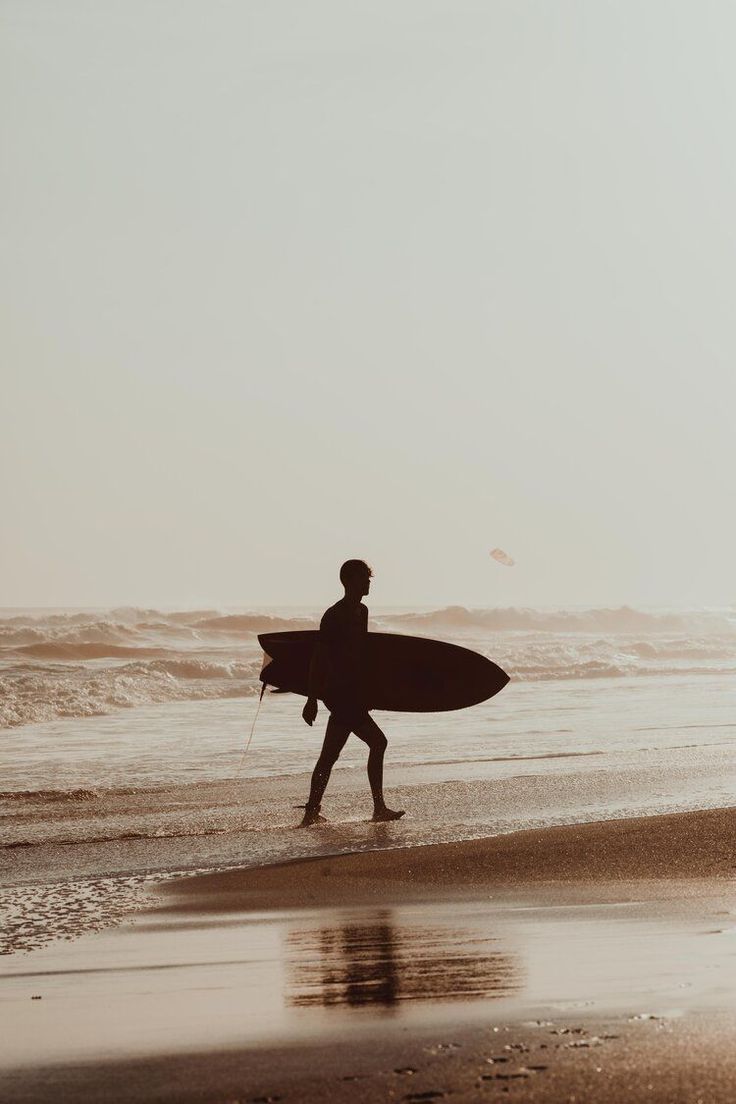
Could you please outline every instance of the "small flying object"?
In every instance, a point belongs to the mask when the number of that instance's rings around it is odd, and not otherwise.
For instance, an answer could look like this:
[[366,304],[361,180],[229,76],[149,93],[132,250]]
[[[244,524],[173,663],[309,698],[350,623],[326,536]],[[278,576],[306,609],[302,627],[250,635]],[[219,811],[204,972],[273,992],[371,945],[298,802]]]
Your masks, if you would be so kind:
[[511,567],[515,566],[515,562],[506,552],[499,548],[495,548],[490,551],[490,556],[495,560],[504,566]]

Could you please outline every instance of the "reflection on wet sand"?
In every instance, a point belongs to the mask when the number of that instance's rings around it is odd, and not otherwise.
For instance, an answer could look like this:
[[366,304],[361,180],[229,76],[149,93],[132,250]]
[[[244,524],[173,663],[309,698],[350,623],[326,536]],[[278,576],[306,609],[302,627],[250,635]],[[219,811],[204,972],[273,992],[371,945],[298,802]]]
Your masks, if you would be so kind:
[[342,922],[311,928],[299,927],[289,931],[286,942],[287,978],[287,1003],[293,1007],[382,1006],[387,1009],[402,1001],[438,1001],[500,998],[510,995],[520,989],[520,971],[516,957],[499,949],[498,941],[476,931],[448,926],[392,922],[392,910],[377,910],[369,914],[347,918]]

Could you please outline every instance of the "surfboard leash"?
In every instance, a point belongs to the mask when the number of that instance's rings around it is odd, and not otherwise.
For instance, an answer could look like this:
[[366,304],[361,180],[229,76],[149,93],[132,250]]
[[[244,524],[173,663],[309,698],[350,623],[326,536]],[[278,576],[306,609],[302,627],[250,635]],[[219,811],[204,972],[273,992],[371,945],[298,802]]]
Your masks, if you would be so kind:
[[253,738],[260,712],[262,703],[266,688],[266,683],[263,681],[256,710],[252,722],[250,730],[236,773],[234,781],[238,779]]

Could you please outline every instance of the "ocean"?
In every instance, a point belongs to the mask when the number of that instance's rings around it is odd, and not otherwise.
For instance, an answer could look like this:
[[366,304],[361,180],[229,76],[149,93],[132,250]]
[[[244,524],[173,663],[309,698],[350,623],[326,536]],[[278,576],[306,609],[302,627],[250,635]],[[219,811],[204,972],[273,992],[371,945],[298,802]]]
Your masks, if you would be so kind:
[[148,884],[180,873],[376,847],[417,846],[551,824],[734,804],[736,788],[732,742],[736,732],[736,609],[680,610],[592,609],[450,609],[372,611],[371,628],[447,639],[478,650],[507,670],[512,680],[497,698],[472,709],[446,714],[373,714],[387,733],[386,786],[388,801],[407,809],[406,819],[394,825],[372,825],[364,770],[365,748],[351,738],[331,782],[324,806],[330,822],[323,828],[295,831],[324,729],[324,709],[312,730],[302,722],[300,698],[267,693],[259,707],[261,656],[257,632],[314,627],[319,614],[308,610],[0,610],[0,739],[3,765],[0,786],[0,952],[26,950],[118,921],[145,902]]

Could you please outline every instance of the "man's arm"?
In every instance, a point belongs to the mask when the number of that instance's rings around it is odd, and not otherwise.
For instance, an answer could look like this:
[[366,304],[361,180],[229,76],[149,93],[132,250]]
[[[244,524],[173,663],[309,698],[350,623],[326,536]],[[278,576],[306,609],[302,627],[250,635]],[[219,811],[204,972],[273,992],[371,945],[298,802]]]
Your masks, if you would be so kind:
[[327,647],[335,632],[334,613],[332,607],[324,613],[320,622],[319,634],[312,655],[308,680],[308,699],[302,712],[302,716],[306,723],[311,726],[316,718],[318,710],[318,699],[324,694],[328,668]]
[[318,710],[318,696],[324,692],[324,645],[318,640],[314,648],[310,665],[308,684],[308,698],[302,713],[303,718],[307,724],[311,726],[316,718]]

